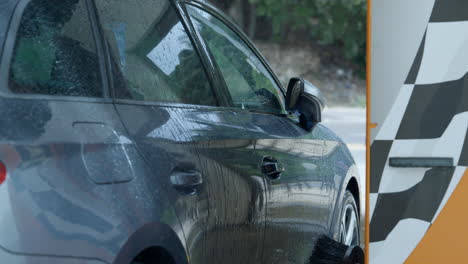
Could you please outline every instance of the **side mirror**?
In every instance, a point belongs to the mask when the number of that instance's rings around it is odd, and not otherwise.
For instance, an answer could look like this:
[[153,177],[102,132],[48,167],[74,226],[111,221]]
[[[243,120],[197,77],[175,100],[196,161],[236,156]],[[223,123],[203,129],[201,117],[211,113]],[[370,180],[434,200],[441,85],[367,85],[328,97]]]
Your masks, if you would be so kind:
[[323,96],[320,90],[315,86],[309,82],[304,80],[301,78],[292,78],[289,83],[288,88],[286,99],[286,107],[287,111],[294,113],[298,113],[300,118],[300,122],[302,127],[307,130],[311,130],[315,124],[316,124],[322,121],[321,114],[323,109],[325,105]]

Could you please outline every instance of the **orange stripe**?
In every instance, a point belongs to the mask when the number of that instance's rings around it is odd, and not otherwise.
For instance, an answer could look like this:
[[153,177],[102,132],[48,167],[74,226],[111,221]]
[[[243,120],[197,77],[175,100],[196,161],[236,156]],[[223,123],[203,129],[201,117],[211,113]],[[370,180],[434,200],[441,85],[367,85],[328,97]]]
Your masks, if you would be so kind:
[[370,116],[371,102],[371,21],[372,23],[371,16],[372,0],[368,0],[367,5],[367,17],[366,56],[366,107],[366,161],[366,193],[365,206],[366,210],[365,215],[365,263],[369,263],[369,218],[370,218],[369,214],[370,206],[369,208],[370,192],[370,132],[371,128],[375,128],[371,124]]
[[466,170],[462,178],[444,207],[441,211],[438,217],[428,230],[426,234],[407,260],[406,264],[435,263],[468,263],[468,244],[467,240],[468,236],[468,170]]

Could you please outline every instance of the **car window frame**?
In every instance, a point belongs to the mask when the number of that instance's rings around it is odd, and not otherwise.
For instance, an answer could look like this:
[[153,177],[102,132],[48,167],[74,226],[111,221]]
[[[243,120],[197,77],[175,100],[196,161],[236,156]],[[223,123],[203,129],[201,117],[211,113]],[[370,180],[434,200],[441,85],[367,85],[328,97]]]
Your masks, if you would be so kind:
[[[234,32],[253,53],[266,69],[278,87],[280,92],[279,94],[285,103],[286,95],[284,87],[265,58],[252,42],[232,20],[221,12],[220,10],[208,3],[194,0],[179,0],[184,5],[184,12],[186,12],[187,17],[192,27],[194,27],[190,15],[185,7],[187,5],[197,8],[211,15],[219,20],[227,27]],[[247,111],[248,112],[266,114],[286,117],[289,115],[281,101],[280,102],[282,113],[275,113],[261,110],[243,109],[234,106],[231,99],[230,105],[226,108],[240,110],[243,112]],[[224,88],[224,92],[227,92],[230,98],[230,94],[221,71],[213,57],[215,70],[223,81]],[[201,36],[198,35],[200,34],[197,30],[196,34],[205,47],[207,45]],[[209,50],[206,51],[210,54]]]
[[[5,16],[3,19],[4,22],[6,22],[2,29],[1,27],[0,30],[0,60],[2,57],[4,44],[6,41],[8,34],[8,30],[10,26],[11,20],[13,16],[14,10],[15,10],[17,5],[18,5],[18,2],[13,2],[15,3],[11,3],[9,7],[8,5],[6,6],[10,9],[3,12],[6,12],[4,13],[2,15],[0,10],[1,17],[1,15]],[[0,61],[1,63],[1,59]]]
[[112,99],[110,96],[110,92],[106,66],[104,49],[100,40],[101,39],[100,32],[97,27],[96,18],[92,9],[92,0],[84,0],[86,5],[90,27],[92,32],[99,64],[99,73],[101,77],[102,97],[79,96],[59,95],[15,93],[10,89],[10,73],[18,31],[25,11],[28,5],[32,0],[20,0],[14,10],[10,20],[10,24],[5,34],[6,38],[0,63],[0,97],[8,98],[23,99],[58,101],[92,102],[112,103]]

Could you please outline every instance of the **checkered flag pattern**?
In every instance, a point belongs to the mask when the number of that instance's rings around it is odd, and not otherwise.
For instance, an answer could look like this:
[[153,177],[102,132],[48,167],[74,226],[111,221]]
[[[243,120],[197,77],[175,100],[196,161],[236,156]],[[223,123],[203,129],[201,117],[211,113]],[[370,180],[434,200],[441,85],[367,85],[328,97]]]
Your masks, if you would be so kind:
[[[446,203],[468,167],[468,0],[436,0],[421,43],[405,82],[400,89],[399,94],[371,146],[370,211],[370,264],[403,263],[419,243],[433,223]],[[389,157],[423,157],[454,158],[454,167],[414,168],[395,168],[389,166]]]

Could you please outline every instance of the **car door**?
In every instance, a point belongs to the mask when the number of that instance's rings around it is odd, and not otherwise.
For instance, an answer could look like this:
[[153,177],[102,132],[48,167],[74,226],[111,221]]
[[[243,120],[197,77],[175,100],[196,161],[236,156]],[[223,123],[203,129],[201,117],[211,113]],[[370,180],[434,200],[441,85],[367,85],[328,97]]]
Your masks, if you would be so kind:
[[267,183],[267,201],[266,230],[262,263],[304,263],[311,253],[319,234],[330,234],[335,204],[336,188],[340,183],[338,175],[347,175],[344,163],[342,171],[336,171],[333,162],[339,154],[333,154],[339,144],[337,137],[323,126],[317,125],[310,132],[302,129],[294,118],[288,118],[284,108],[284,96],[274,77],[254,50],[224,19],[221,15],[207,6],[195,4],[186,6],[193,24],[209,49],[225,82],[234,107],[238,108],[238,116],[246,128],[246,135],[255,141],[254,159],[264,171],[263,176]]
[[151,168],[152,178],[157,179],[158,186],[153,186],[155,192],[164,192],[174,207],[185,238],[185,246],[191,263],[257,263],[261,261],[262,246],[265,218],[265,182],[258,172],[259,168],[253,159],[253,142],[244,134],[245,128],[235,113],[220,106],[216,82],[207,77],[206,63],[202,59],[204,55],[194,47],[194,41],[190,36],[190,31],[181,20],[175,5],[168,1],[142,0],[138,1],[100,0],[96,4],[104,34],[109,45],[116,108],[128,132],[130,139],[135,141],[146,162]]

